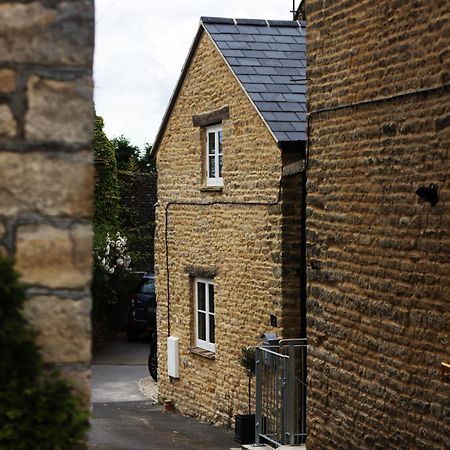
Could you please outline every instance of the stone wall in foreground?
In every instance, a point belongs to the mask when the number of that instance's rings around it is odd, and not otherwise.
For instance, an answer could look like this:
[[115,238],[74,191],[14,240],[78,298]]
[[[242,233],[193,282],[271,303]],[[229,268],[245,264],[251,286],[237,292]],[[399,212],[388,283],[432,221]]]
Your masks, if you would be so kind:
[[[332,2],[308,0],[308,32],[310,131],[310,169],[308,175],[307,239],[308,255],[308,449],[389,448],[398,449],[413,448],[426,449],[449,448],[450,425],[448,420],[450,392],[449,377],[440,363],[449,362],[450,298],[450,193],[449,176],[450,120],[449,55],[450,13],[447,1],[400,1],[340,0]],[[434,206],[420,200],[415,191],[431,183],[438,185],[439,202]],[[365,103],[319,113],[313,111],[356,102]]]
[[91,161],[91,147],[93,116],[92,89],[92,63],[94,39],[93,0],[67,1],[41,1],[32,2],[13,1],[0,3],[0,252],[15,258],[17,270],[21,272],[23,281],[29,285],[26,315],[39,331],[38,341],[46,361],[60,367],[73,381],[85,401],[89,401],[90,318],[91,243],[92,239],[91,218],[93,183],[93,167]]

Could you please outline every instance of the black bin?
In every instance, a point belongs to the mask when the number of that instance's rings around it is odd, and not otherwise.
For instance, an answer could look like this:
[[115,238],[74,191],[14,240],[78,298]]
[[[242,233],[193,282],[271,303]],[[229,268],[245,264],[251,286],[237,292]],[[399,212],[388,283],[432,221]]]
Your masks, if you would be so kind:
[[242,414],[235,416],[235,441],[241,444],[253,444],[255,441],[255,414]]

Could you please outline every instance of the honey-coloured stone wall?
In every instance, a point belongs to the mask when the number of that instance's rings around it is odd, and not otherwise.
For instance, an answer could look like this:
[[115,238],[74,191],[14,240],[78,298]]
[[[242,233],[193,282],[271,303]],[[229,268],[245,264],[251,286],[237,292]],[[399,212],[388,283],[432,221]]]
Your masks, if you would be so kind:
[[333,1],[307,0],[308,40],[308,90],[312,103],[309,110],[362,101],[372,98],[395,95],[401,92],[433,87],[450,82],[450,60],[448,48],[449,25],[448,21],[449,7],[447,0],[399,0],[395,1],[345,0]]
[[25,315],[38,331],[38,342],[46,362],[59,367],[73,382],[84,402],[88,405],[90,394],[90,291],[91,267],[93,167],[91,153],[93,114],[92,64],[94,41],[94,6],[92,0],[60,1],[9,1],[0,3],[0,252],[15,259],[17,268],[28,287]]
[[[287,248],[283,254],[283,200],[288,186],[295,191],[295,182],[282,181],[282,153],[272,136],[208,36],[203,34],[177,98],[157,153],[158,193],[155,248],[156,282],[158,309],[159,394],[162,399],[172,399],[180,412],[219,424],[231,425],[234,414],[247,412],[247,376],[238,361],[242,348],[260,343],[262,332],[271,331],[281,336],[287,335],[292,324],[292,316],[299,315],[299,298],[293,299],[296,287],[295,281],[290,284],[288,277],[299,277],[299,271],[292,267],[283,273],[283,261],[287,261]],[[211,360],[192,351],[194,344],[194,303],[193,290],[195,274],[213,273],[215,286],[216,352]],[[193,125],[192,116],[217,110],[229,106],[229,119],[223,120],[223,191],[206,190],[204,177],[205,141],[204,129]],[[169,332],[180,339],[180,379],[168,379],[167,370],[166,338]],[[276,316],[278,326],[271,326],[270,315]],[[298,210],[293,207],[285,212],[294,217]],[[293,311],[291,315],[284,312],[287,308]],[[167,285],[170,289],[169,307]]]
[[[307,191],[308,302],[308,449],[360,449],[364,448],[401,449],[449,449],[450,425],[448,420],[450,392],[449,375],[441,363],[449,361],[450,301],[450,189],[449,180],[450,116],[449,53],[450,10],[447,1],[401,1],[339,0],[332,2],[307,0],[308,31],[310,154]],[[416,193],[417,188],[428,187],[431,183],[437,184],[439,201],[435,206],[421,200]],[[338,110],[332,106],[355,104]]]

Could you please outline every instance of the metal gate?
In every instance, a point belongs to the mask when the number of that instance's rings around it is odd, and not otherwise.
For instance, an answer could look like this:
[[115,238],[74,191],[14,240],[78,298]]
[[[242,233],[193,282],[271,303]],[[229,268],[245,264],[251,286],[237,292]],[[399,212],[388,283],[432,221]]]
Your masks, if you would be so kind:
[[255,439],[257,444],[264,440],[276,445],[305,443],[306,437],[306,352],[307,348],[306,339],[289,339],[280,341],[278,345],[261,346],[256,348],[256,400]]

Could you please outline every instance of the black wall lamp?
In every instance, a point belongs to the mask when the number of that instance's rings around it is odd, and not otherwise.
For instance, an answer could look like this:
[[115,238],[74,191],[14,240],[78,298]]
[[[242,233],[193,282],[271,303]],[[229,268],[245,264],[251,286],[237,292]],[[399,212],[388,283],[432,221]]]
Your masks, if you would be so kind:
[[428,202],[434,207],[438,201],[439,200],[438,195],[438,187],[436,184],[432,183],[427,187],[421,187],[416,190],[416,194],[424,201]]

